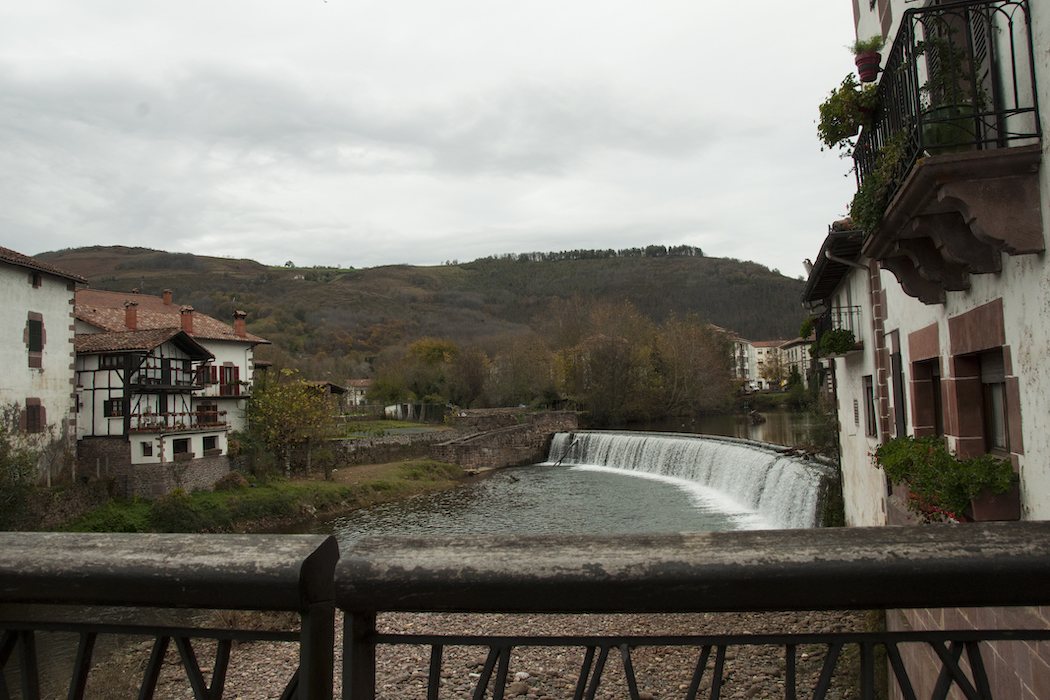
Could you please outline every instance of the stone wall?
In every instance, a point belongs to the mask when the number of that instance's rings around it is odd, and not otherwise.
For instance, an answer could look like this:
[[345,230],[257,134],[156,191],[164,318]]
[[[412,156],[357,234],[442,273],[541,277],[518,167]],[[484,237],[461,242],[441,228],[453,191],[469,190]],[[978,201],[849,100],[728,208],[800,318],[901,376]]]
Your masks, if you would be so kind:
[[[1018,700],[1037,700],[1050,698],[1050,658],[1046,655],[1048,642],[1003,642],[981,642],[982,657],[989,680],[991,697]],[[1017,607],[1013,608],[954,608],[887,611],[887,628],[891,631],[920,631],[954,629],[1044,628],[1050,627],[1050,607]],[[939,677],[942,664],[938,656],[927,644],[900,645],[900,652],[918,697],[931,697]],[[902,697],[889,669],[893,699]],[[964,656],[963,669],[969,668]]]
[[230,459],[224,455],[168,463],[132,465],[130,459],[130,444],[119,438],[85,438],[78,442],[78,474],[89,479],[111,480],[113,494],[122,497],[157,498],[179,487],[188,492],[209,489],[230,471]]
[[432,443],[446,441],[450,438],[447,432],[433,432],[386,436],[374,438],[342,441],[340,445],[340,454],[343,463],[348,465],[383,463],[428,456]]
[[546,460],[553,433],[578,430],[578,414],[571,412],[547,412],[543,413],[521,414],[513,420],[523,418],[525,422],[469,435],[433,446],[429,454],[435,459],[457,464],[466,469],[481,470],[536,463]]

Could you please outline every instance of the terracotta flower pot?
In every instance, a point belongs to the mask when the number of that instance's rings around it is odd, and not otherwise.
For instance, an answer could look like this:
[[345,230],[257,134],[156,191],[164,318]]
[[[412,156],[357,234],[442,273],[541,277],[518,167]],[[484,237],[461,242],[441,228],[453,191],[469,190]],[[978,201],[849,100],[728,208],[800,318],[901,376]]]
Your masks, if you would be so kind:
[[881,58],[881,53],[874,51],[858,53],[855,57],[855,62],[861,82],[869,83],[875,81],[880,70]]
[[983,491],[972,499],[967,515],[974,521],[1015,521],[1020,519],[1020,502],[1019,483],[1014,482],[1006,493],[995,494],[987,490]]

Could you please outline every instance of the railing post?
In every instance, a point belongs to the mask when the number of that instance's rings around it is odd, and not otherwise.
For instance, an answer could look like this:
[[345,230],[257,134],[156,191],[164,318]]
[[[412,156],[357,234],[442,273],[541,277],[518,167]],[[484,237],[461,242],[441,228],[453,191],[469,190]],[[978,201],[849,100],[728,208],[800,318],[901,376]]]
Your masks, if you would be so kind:
[[333,696],[334,660],[333,656],[334,644],[334,601],[329,600],[310,605],[301,615],[300,646],[300,667],[298,700],[331,700]]
[[376,617],[374,613],[358,613],[346,611],[344,619],[343,658],[343,673],[342,696],[343,700],[375,700],[375,645],[373,639],[376,629]]

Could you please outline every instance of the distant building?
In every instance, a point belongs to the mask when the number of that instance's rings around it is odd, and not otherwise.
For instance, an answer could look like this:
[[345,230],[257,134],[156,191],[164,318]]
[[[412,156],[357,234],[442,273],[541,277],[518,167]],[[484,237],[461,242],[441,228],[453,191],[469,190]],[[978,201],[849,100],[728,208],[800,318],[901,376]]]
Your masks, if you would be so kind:
[[789,380],[793,373],[797,373],[801,379],[803,387],[809,388],[810,378],[811,357],[810,350],[813,344],[813,338],[803,338],[799,337],[788,341],[782,344],[779,349],[784,371],[785,380]]
[[373,380],[369,378],[360,378],[358,379],[352,379],[348,381],[346,403],[350,406],[360,406],[367,403],[367,395],[373,384]]
[[72,446],[75,433],[75,397],[72,367],[74,360],[73,325],[73,304],[75,285],[86,282],[83,278],[9,249],[0,247],[0,329],[5,340],[0,346],[0,411],[18,427],[15,435],[29,446],[39,448],[58,440]]
[[[782,339],[776,340],[755,341],[751,343],[754,348],[755,356],[755,383],[759,390],[768,390],[781,389],[786,381],[787,376],[784,370],[780,347],[786,342]],[[777,373],[781,375],[778,381],[771,379]]]

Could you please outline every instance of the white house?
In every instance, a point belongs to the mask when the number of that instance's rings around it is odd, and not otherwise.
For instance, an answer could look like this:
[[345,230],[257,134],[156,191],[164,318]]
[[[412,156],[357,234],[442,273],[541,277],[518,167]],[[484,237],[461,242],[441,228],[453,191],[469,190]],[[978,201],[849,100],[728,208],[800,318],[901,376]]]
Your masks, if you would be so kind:
[[242,310],[234,313],[231,325],[188,307],[175,304],[171,291],[165,291],[162,297],[136,293],[115,292],[81,288],[76,295],[76,330],[78,335],[101,332],[117,332],[160,329],[180,329],[214,356],[205,364],[198,379],[199,389],[193,396],[194,406],[215,407],[226,415],[226,420],[232,431],[245,428],[245,406],[250,394],[254,373],[254,347],[270,342],[248,332],[246,328],[246,315]]
[[4,419],[11,419],[10,427],[17,427],[16,434],[32,447],[43,447],[57,440],[72,445],[75,421],[75,398],[71,366],[74,360],[73,333],[73,302],[75,285],[86,281],[80,277],[6,248],[0,247],[0,327],[7,342],[0,344],[0,407]]
[[804,338],[798,337],[781,344],[779,348],[785,379],[790,379],[793,373],[797,373],[804,387],[808,387],[811,361],[810,349],[813,343],[812,338]]
[[127,495],[151,497],[161,495],[175,488],[207,488],[228,472],[226,416],[214,405],[193,400],[201,368],[215,357],[183,331],[175,328],[78,334],[75,338],[77,391],[79,395],[78,457],[89,468],[94,460],[99,471],[116,480],[119,488]]
[[[962,458],[988,453],[1010,460],[1019,481],[1019,518],[1044,520],[1050,517],[1050,271],[1045,250],[1050,231],[1050,177],[1041,163],[1047,154],[1045,105],[1050,103],[1050,5],[1028,0],[972,0],[950,3],[880,0],[854,4],[857,37],[887,36],[874,116],[862,129],[853,150],[862,194],[865,230],[855,221],[833,227],[826,237],[806,285],[804,301],[825,313],[817,335],[836,327],[854,330],[858,343],[830,360],[837,396],[846,518],[849,525],[878,525],[908,522],[912,517],[871,460],[872,450],[895,436],[943,436],[948,447]],[[1050,660],[1028,645],[1013,649],[993,644],[986,659],[995,697],[1035,699],[1050,685]],[[919,611],[897,611],[887,617],[892,629],[922,629],[942,614],[964,625],[977,618],[968,610],[941,612]],[[1045,627],[1050,610],[983,611],[981,624],[1016,623],[1025,616]],[[936,679],[936,663],[916,691],[927,697]],[[922,653],[906,657],[909,668],[927,663]]]
[[348,396],[346,401],[349,406],[361,406],[367,404],[367,394],[373,384],[373,380],[368,378],[349,379],[347,386],[347,392]]
[[[765,390],[780,389],[787,376],[784,372],[783,361],[779,347],[786,341],[782,340],[773,340],[755,341],[751,343],[755,354],[755,363],[754,380],[759,390]],[[770,377],[774,377],[777,372],[783,375],[780,382],[771,381]]]

